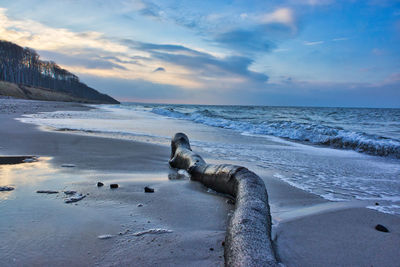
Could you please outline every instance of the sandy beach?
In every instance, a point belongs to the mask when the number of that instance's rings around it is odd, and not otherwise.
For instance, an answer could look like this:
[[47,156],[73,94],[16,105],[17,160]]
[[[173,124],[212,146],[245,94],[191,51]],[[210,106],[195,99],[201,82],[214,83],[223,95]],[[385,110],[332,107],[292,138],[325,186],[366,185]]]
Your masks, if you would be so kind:
[[[206,188],[186,180],[169,180],[168,175],[170,171],[168,166],[169,148],[155,145],[110,139],[41,131],[34,126],[18,122],[13,119],[26,112],[46,111],[58,109],[83,109],[78,105],[73,104],[17,101],[5,108],[5,103],[1,103],[1,155],[34,155],[40,157],[38,162],[0,166],[0,184],[16,187],[12,192],[0,192],[0,211],[2,215],[0,222],[0,253],[3,266],[41,266],[45,265],[60,266],[151,266],[160,265],[189,266],[223,266],[223,245],[227,216],[231,207],[224,198],[208,192]],[[64,190],[73,190],[87,194],[86,198],[74,204],[64,204]],[[151,229],[167,229],[170,233],[133,236],[134,233]],[[49,195],[37,194],[36,190],[59,190],[59,194]],[[155,193],[143,193],[145,185],[155,189]],[[117,183],[120,187],[114,190],[109,188],[110,183]],[[75,164],[75,168],[62,168],[61,164]],[[96,185],[98,181],[104,182],[104,186],[99,189]],[[108,239],[98,239],[102,235],[113,235]]]
[[[0,99],[0,156],[29,155],[40,157],[37,162],[0,166],[0,186],[14,186],[14,191],[0,192],[0,211],[2,215],[0,222],[0,250],[1,266],[67,266],[223,266],[224,240],[228,217],[233,208],[227,199],[188,179],[171,180],[175,173],[167,166],[171,148],[164,145],[78,134],[61,131],[48,131],[31,124],[22,123],[14,119],[26,114],[59,110],[87,110],[87,107],[71,103],[44,102]],[[278,260],[286,266],[397,266],[400,261],[400,217],[365,208],[370,202],[332,202],[294,187],[274,177],[272,173],[254,163],[246,166],[258,174],[264,181],[268,191],[273,223],[273,240]],[[86,195],[81,201],[69,204],[64,203],[66,190],[73,190]],[[163,229],[171,232],[152,234],[134,235],[150,229]],[[204,160],[213,163],[221,161],[205,152]],[[36,190],[57,190],[57,194],[37,194]],[[375,230],[377,224],[383,225],[388,229],[388,233]],[[145,185],[155,189],[155,193],[144,193]],[[109,189],[111,183],[118,183],[119,189]],[[104,183],[104,187],[96,187],[99,181]],[[234,161],[224,163],[241,164]],[[106,239],[98,238],[109,234]]]

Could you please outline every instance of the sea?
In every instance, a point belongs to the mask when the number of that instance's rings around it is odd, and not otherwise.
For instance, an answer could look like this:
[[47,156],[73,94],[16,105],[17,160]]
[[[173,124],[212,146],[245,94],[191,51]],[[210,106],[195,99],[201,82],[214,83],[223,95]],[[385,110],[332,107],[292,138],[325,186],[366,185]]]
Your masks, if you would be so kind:
[[265,172],[273,178],[332,201],[367,201],[380,204],[367,206],[382,212],[400,215],[400,109],[344,108],[249,106],[225,106],[124,103],[119,105],[93,105],[94,109],[86,111],[60,111],[26,115],[19,120],[24,122],[37,124],[54,130],[71,132],[166,145],[170,145],[171,137],[177,132],[183,132],[188,135],[193,149],[204,157],[207,162],[216,163],[229,162],[242,165],[261,173]]

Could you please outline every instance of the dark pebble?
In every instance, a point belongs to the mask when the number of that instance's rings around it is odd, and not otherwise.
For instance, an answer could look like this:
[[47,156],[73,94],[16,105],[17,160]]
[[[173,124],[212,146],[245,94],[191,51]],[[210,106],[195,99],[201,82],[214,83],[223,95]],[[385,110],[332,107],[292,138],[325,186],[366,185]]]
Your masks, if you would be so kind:
[[144,192],[147,193],[154,193],[154,189],[146,186],[144,189]]
[[375,229],[382,232],[389,232],[389,230],[384,226],[380,224],[379,224],[375,226]]
[[226,203],[231,205],[235,205],[235,201],[231,199],[227,199],[229,200],[226,200]]
[[379,206],[379,203],[377,202],[374,204],[377,206]]
[[214,248],[210,248],[210,251],[214,251]]
[[101,187],[105,185],[101,182],[98,182],[97,185],[99,187]]
[[223,240],[221,244],[223,246],[225,246],[225,242]]
[[118,188],[118,184],[110,184],[110,188],[114,189],[117,188]]

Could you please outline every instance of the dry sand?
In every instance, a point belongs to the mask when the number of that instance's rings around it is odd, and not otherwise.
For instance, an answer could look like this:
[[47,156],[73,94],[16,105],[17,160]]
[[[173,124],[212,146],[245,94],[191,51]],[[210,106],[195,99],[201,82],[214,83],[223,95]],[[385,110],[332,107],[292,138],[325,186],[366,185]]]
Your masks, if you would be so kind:
[[[56,132],[39,131],[35,126],[20,123],[13,119],[24,113],[64,109],[83,109],[78,105],[69,103],[5,100],[0,100],[0,155],[41,155],[40,162],[6,166],[0,166],[0,185],[16,186],[14,191],[0,193],[0,252],[1,266],[40,266],[44,265],[61,266],[67,265],[84,266],[223,266],[223,242],[228,214],[232,208],[223,197],[209,192],[199,184],[185,180],[168,180],[168,167],[169,147],[150,144]],[[282,182],[254,166],[248,166],[264,179],[269,193],[273,223],[273,236],[278,256],[285,266],[400,266],[400,217],[381,213],[364,208],[368,203],[330,202]],[[38,189],[51,190],[76,190],[89,195],[75,204],[63,204],[63,193],[52,195],[35,194]],[[154,228],[168,229],[174,232],[155,235],[135,236],[131,233]],[[389,233],[378,232],[374,228],[377,223],[389,228]],[[142,188],[147,185],[155,188],[155,193],[145,194]],[[111,183],[118,183],[121,187],[113,191],[107,186]],[[111,239],[97,239],[99,235],[111,234]],[[98,180],[104,182],[106,186],[99,188],[95,187]],[[62,168],[61,164],[75,164],[75,168]],[[207,162],[212,162],[212,158],[205,158]]]

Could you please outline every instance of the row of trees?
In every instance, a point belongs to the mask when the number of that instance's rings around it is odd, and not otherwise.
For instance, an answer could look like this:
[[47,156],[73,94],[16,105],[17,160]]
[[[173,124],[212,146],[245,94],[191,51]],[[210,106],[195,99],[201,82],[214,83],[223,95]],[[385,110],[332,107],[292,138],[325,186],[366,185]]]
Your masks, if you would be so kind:
[[28,48],[23,48],[10,42],[0,40],[0,79],[6,81],[15,83],[64,91],[66,86],[70,86],[75,83],[79,83],[78,77],[57,65],[54,61],[44,61],[40,60],[40,57],[35,50]]
[[0,80],[20,84],[36,87],[41,87],[64,92],[78,97],[98,100],[106,102],[117,102],[109,96],[102,94],[80,82],[78,77],[70,72],[62,68],[52,61],[43,61],[35,50],[28,48],[24,48],[13,43],[6,41],[0,40]]

